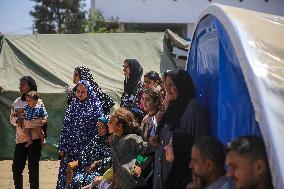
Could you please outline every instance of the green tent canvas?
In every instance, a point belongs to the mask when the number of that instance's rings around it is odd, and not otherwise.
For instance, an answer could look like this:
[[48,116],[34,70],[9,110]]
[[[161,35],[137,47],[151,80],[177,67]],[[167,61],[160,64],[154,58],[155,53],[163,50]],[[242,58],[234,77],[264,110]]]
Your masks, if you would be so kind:
[[87,66],[91,71],[95,80],[103,90],[113,98],[118,106],[123,88],[123,83],[124,77],[122,69],[123,61],[128,58],[136,58],[141,64],[145,72],[153,70],[162,73],[166,70],[175,68],[166,49],[163,48],[163,33],[105,33],[103,34],[56,34],[13,36],[4,36],[1,41],[0,60],[0,85],[5,89],[0,95],[0,143],[2,146],[0,149],[0,159],[12,159],[14,150],[15,140],[15,128],[9,123],[10,108],[13,101],[20,95],[18,91],[19,79],[25,75],[30,75],[36,80],[38,87],[38,91],[43,100],[49,115],[47,144],[43,147],[42,158],[57,159],[57,146],[65,111],[67,106],[65,89],[67,86],[73,87],[72,79],[74,68],[78,66]]

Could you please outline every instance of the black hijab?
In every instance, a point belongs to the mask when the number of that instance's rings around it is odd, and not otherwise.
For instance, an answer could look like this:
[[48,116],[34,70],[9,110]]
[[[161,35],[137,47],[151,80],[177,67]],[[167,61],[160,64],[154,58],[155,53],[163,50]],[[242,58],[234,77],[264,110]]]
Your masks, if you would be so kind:
[[[26,81],[28,85],[30,88],[28,92],[31,91],[36,91],[37,93],[37,85],[34,79],[30,76],[24,76],[19,80],[22,81]],[[22,94],[21,100],[24,101],[26,101],[26,94]]]
[[140,64],[136,59],[126,59],[125,61],[127,62],[129,67],[130,73],[129,78],[125,79],[124,82],[124,92],[128,93],[129,94],[135,89],[139,81],[140,81],[143,74],[143,69]]
[[189,169],[189,164],[191,156],[191,147],[193,142],[193,138],[189,134],[181,133],[173,133],[172,142],[173,151],[174,155],[174,160],[172,163],[172,167],[169,173],[165,184],[165,188],[168,189],[185,189],[187,184],[191,182],[192,180],[192,172],[190,168]]
[[165,72],[164,76],[165,78],[170,77],[172,80],[178,91],[178,95],[176,100],[170,102],[170,103],[161,122],[160,127],[162,127],[165,123],[169,124],[171,130],[175,130],[174,129],[179,127],[180,125],[180,119],[188,105],[188,104],[194,97],[195,93],[195,89],[194,85],[190,76],[186,71],[181,69]]

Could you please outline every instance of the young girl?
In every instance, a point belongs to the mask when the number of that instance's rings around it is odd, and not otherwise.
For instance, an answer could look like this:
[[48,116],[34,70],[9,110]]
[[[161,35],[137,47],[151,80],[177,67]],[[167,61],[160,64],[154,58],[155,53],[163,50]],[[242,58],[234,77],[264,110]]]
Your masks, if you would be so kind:
[[160,111],[161,111],[162,106],[160,93],[158,90],[150,88],[143,90],[142,99],[142,103],[143,101],[145,111],[148,113],[144,118],[141,123],[141,128],[143,132],[143,134],[144,140],[148,142],[150,137],[151,132],[156,130],[157,122],[156,118],[156,114]]
[[151,71],[147,72],[144,76],[144,88],[158,88],[156,87],[161,86],[162,82],[162,80],[158,73],[154,71]]
[[120,109],[115,110],[110,119],[109,124],[109,132],[113,134],[111,145],[112,150],[113,172],[114,175],[113,178],[112,186],[115,186],[115,188],[124,189],[144,188],[146,185],[145,179],[139,176],[134,174],[134,166],[136,161],[136,157],[143,152],[150,151],[150,147],[147,143],[143,141],[142,137],[137,135],[139,127],[135,123],[133,114],[129,111],[123,108],[118,108]]
[[27,128],[25,127],[32,126],[30,121],[33,120],[40,118],[43,118],[43,121],[36,126],[34,128],[38,136],[40,136],[41,142],[43,145],[44,141],[44,136],[41,125],[42,125],[47,122],[47,118],[48,116],[46,110],[44,106],[37,106],[39,98],[39,96],[36,91],[31,91],[26,94],[26,98],[27,104],[23,106],[24,107],[16,110],[14,116],[23,116],[24,118],[24,132],[25,136],[27,139],[27,143],[25,146],[25,147],[29,147],[32,143],[32,138],[30,132],[31,132],[31,128]]

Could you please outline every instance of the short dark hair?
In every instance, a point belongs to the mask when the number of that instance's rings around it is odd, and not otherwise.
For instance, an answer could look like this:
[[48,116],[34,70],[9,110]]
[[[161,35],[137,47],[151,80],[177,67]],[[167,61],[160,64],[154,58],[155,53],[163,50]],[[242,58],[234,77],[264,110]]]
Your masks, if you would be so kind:
[[161,85],[162,84],[162,80],[159,74],[160,73],[158,73],[154,71],[151,71],[147,72],[144,76],[144,77],[148,77],[149,79],[154,81],[157,82],[158,85]]
[[265,149],[265,145],[263,140],[261,137],[255,136],[243,136],[239,138],[232,141],[227,144],[227,153],[231,151],[234,151],[241,155],[245,156],[251,159],[252,160],[262,159],[266,161],[264,162],[267,162],[267,158]]
[[213,137],[199,137],[194,140],[193,146],[197,147],[199,149],[201,158],[204,160],[208,159],[212,161],[215,167],[219,169],[223,169],[224,168],[225,158],[225,150],[223,145],[217,138]]
[[36,91],[29,91],[26,95],[26,97],[29,97],[34,100],[38,100],[40,97]]

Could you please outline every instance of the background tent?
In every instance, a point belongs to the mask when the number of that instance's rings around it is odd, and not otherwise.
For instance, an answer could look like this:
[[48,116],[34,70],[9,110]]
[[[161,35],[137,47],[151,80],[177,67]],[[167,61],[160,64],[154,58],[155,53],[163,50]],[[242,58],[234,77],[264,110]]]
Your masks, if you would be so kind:
[[274,185],[278,188],[284,188],[284,166],[283,162],[284,152],[284,110],[283,112],[284,103],[284,17],[269,15],[232,7],[213,4],[205,9],[199,17],[192,40],[192,44],[187,66],[187,70],[192,76],[197,89],[198,98],[201,102],[210,112],[211,122],[213,129],[213,134],[225,143],[241,135],[262,135],[266,144],[266,148],[269,159]]
[[173,69],[174,66],[163,48],[163,33],[146,33],[134,34],[126,33],[122,34],[116,33],[106,33],[108,34],[56,35],[38,35],[16,36],[4,36],[1,41],[2,46],[0,56],[0,86],[4,86],[4,92],[0,94],[0,159],[12,159],[14,148],[15,129],[9,122],[10,106],[15,98],[19,96],[18,88],[19,80],[23,75],[30,75],[35,79],[38,85],[38,90],[46,106],[49,116],[47,145],[44,146],[42,158],[57,158],[57,148],[58,140],[67,104],[66,101],[65,87],[69,86],[73,87],[72,78],[75,67],[83,65],[90,68],[95,79],[102,89],[114,98],[117,105],[119,105],[121,93],[122,93],[124,76],[122,71],[123,61],[128,58],[136,58],[142,65],[144,69],[144,74],[148,71],[154,70],[161,73],[168,69]]

